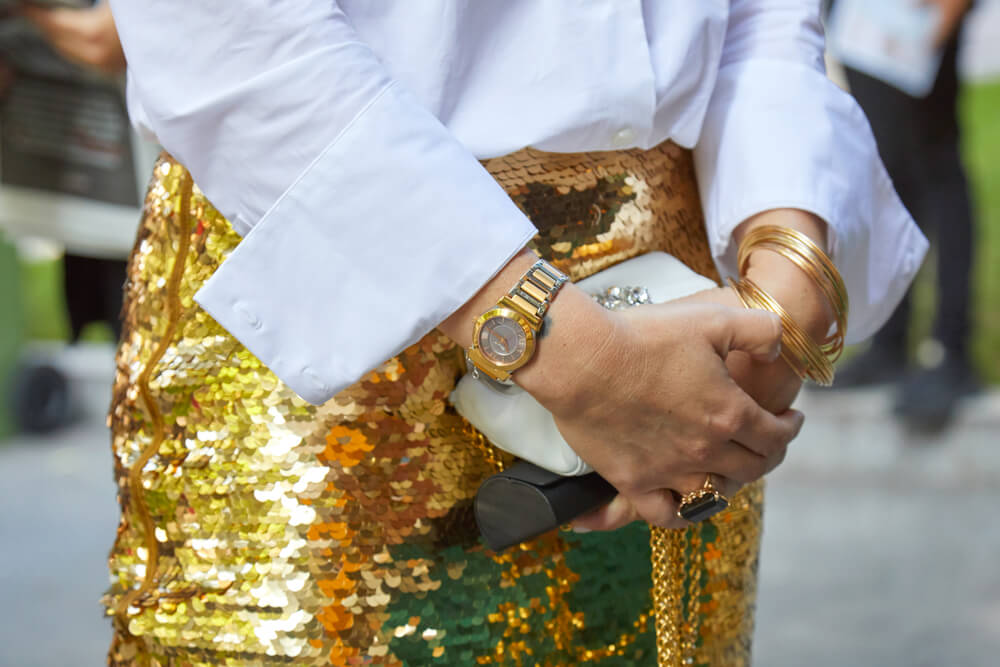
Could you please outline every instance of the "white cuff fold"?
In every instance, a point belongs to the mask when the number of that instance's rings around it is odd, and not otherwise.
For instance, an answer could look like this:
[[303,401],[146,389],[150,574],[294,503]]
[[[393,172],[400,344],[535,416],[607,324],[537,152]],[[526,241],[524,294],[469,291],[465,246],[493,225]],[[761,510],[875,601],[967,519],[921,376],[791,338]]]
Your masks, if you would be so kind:
[[479,162],[428,112],[397,86],[389,86],[327,147],[261,219],[195,297],[198,303],[298,394],[311,403],[320,404],[420,338],[465,302],[532,238],[536,230]]
[[899,200],[880,159],[867,120],[855,101],[818,71],[803,64],[777,60],[756,59],[732,63],[722,68],[694,156],[711,247],[722,275],[736,274],[735,250],[730,241],[736,227],[751,216],[770,209],[795,208],[811,212],[828,223],[832,258],[844,277],[851,304],[847,342],[856,342],[873,334],[891,314],[908,287],[926,254],[927,242]]

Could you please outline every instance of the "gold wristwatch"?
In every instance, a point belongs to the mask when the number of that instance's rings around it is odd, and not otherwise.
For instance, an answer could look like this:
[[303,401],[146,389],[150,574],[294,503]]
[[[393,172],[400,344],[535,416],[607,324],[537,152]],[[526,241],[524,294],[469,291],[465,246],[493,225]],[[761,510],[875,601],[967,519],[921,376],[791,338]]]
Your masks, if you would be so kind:
[[508,387],[513,385],[511,374],[529,362],[535,351],[536,341],[544,322],[544,317],[555,295],[567,280],[567,276],[544,260],[539,259],[498,303],[478,317],[474,324],[473,345],[465,351],[470,371],[478,379],[495,382]]

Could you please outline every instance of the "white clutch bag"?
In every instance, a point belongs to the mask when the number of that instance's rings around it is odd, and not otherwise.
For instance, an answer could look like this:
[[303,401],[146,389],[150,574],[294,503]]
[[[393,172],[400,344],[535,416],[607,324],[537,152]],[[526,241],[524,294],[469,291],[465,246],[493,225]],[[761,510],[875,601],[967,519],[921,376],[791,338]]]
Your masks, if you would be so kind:
[[[564,476],[583,475],[594,471],[563,439],[550,413],[529,394],[518,387],[499,390],[466,374],[459,382],[449,398],[457,411],[483,434],[495,446],[554,473]],[[599,301],[607,307],[620,308],[647,303],[661,303],[717,286],[715,282],[696,273],[673,256],[662,252],[650,252],[606,269],[575,284],[592,295],[600,295]]]

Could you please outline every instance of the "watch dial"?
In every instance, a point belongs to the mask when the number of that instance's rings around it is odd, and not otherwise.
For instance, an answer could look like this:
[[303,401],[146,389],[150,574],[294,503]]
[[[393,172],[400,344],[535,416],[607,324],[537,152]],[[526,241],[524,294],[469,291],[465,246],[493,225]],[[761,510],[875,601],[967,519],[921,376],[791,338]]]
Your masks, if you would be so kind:
[[484,322],[480,330],[478,344],[483,355],[493,362],[499,364],[510,364],[516,361],[523,355],[526,348],[527,340],[526,334],[518,322],[510,318],[495,315]]

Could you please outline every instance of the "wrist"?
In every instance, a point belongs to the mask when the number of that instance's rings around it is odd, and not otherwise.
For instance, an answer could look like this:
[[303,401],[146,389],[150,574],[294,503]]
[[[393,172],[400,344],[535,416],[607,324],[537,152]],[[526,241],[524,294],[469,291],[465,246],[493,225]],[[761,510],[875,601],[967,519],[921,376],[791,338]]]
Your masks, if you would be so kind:
[[471,298],[460,307],[450,316],[439,324],[438,328],[462,347],[467,349],[472,343],[474,323],[480,315],[496,305],[502,296],[507,293],[537,260],[537,255],[526,248],[517,254],[503,267]]
[[[594,372],[594,356],[614,334],[615,325],[609,313],[578,287],[566,282],[551,300],[541,328],[536,335],[534,353],[524,365],[513,371],[512,380],[552,412],[579,403],[580,374]],[[472,347],[475,324],[480,315],[497,305],[498,301],[519,281],[538,259],[537,255],[526,249],[516,255],[475,295],[439,325],[439,329],[466,349]]]
[[[750,253],[744,274],[779,302],[796,323],[818,343],[826,339],[835,321],[833,306],[819,285],[805,272],[788,259],[773,251],[761,248]],[[755,215],[740,225],[734,233],[734,242],[739,245],[749,232],[760,226],[776,226],[792,229],[809,237],[825,253],[827,230],[826,223],[813,214],[797,209],[775,209]]]
[[596,303],[592,297],[576,286],[567,284],[550,306],[533,358],[513,375],[516,383],[552,412],[556,413],[580,404],[579,388],[584,385],[582,376],[596,372],[602,365],[599,360],[616,335],[616,325],[611,313]]
[[815,341],[820,342],[826,339],[835,321],[833,310],[821,288],[796,266],[784,258],[769,252],[758,252],[744,274],[774,298],[797,324]]

